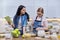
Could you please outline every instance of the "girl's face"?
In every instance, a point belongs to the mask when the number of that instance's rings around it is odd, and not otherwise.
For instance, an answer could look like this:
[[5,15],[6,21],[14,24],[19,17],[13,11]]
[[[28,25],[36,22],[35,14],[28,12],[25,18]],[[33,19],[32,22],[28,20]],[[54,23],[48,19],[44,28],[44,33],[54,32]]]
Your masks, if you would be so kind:
[[37,15],[41,17],[43,16],[43,13],[41,12],[37,12]]
[[37,13],[38,16],[42,17],[43,15],[43,8],[39,7],[41,8],[38,8]]
[[25,14],[26,10],[26,8],[24,8],[21,10],[21,14]]

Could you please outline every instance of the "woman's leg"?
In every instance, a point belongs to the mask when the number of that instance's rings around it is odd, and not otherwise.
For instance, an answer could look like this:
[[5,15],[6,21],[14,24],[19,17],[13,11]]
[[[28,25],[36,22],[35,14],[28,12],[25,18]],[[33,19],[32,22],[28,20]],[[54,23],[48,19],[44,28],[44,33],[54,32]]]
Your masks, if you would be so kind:
[[23,30],[20,30],[20,32],[21,34],[19,35],[23,35]]

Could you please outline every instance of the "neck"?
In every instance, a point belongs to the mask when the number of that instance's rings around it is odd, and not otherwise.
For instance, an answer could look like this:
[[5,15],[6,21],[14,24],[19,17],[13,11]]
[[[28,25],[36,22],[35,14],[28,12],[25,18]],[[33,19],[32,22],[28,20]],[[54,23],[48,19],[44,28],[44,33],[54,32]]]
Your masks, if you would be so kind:
[[43,17],[39,15],[38,15],[37,17]]

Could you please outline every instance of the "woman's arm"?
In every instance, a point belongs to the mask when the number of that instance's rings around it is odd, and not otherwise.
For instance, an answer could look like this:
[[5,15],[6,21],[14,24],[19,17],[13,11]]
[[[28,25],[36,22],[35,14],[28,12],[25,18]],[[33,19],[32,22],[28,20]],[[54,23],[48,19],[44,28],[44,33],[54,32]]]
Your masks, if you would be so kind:
[[26,32],[25,30],[26,30],[24,26],[23,29],[23,34],[27,33]]
[[19,17],[15,16],[14,15],[13,21],[13,25],[12,25],[15,30],[18,26],[18,20],[20,19],[16,19]]
[[23,34],[26,33],[26,27],[27,23],[25,19],[23,26]]
[[27,18],[25,16],[23,23],[23,34],[26,33],[26,29],[27,23]]

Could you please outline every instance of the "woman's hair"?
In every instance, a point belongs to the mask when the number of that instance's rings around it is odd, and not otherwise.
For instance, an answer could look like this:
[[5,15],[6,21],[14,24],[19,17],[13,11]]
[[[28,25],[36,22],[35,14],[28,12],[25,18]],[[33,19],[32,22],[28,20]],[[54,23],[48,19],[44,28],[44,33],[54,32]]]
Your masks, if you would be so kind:
[[[22,5],[20,5],[17,10],[15,17],[16,19],[19,15],[20,17],[21,11],[22,9],[26,7]],[[29,16],[27,12],[25,12],[26,17],[27,15],[27,19],[29,22]],[[22,15],[24,15],[23,13]]]
[[16,14],[18,17],[21,13],[21,10],[26,7],[22,5],[20,5],[17,10]]
[[44,13],[44,9],[41,7],[37,9],[37,13],[38,12]]

